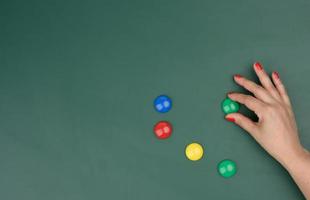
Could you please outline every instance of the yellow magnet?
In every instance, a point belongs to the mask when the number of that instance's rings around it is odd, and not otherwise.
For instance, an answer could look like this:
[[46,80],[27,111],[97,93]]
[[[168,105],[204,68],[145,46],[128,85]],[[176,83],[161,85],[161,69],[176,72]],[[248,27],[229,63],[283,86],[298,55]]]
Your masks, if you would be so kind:
[[192,161],[196,161],[201,159],[203,155],[203,149],[202,145],[201,145],[197,143],[191,143],[186,146],[185,153],[187,158]]

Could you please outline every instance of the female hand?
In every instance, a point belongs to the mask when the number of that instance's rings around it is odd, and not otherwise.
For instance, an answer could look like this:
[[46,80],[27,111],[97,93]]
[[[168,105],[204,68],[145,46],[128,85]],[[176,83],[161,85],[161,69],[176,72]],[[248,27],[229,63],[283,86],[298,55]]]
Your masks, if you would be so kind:
[[280,79],[278,72],[272,72],[272,82],[260,63],[255,63],[253,67],[261,83],[261,86],[239,75],[235,75],[234,78],[235,82],[252,93],[253,95],[247,95],[239,93],[229,93],[228,97],[235,101],[243,104],[251,110],[255,112],[258,117],[258,122],[254,122],[240,113],[234,113],[226,115],[225,118],[229,121],[234,122],[252,135],[255,139],[264,149],[284,166],[291,162],[298,156],[304,152],[299,140],[297,128],[294,115],[290,101],[284,86]]

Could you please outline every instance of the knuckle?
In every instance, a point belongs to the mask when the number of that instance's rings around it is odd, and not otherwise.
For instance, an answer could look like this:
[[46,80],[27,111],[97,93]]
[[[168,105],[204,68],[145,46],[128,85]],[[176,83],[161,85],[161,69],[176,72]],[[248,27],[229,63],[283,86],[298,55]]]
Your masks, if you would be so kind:
[[245,105],[247,105],[253,107],[255,104],[256,100],[253,96],[249,95],[247,95],[245,99]]
[[248,96],[244,96],[244,102],[246,105],[251,103],[252,102],[252,98],[251,97],[247,95]]
[[266,113],[271,116],[273,116],[284,115],[286,112],[285,107],[280,104],[276,104],[272,105],[268,105],[265,109]]
[[265,105],[264,111],[265,109],[265,113],[270,114],[272,114],[274,111],[273,107],[269,105],[267,105],[266,107]]
[[236,96],[236,100],[241,101],[241,103],[244,99],[243,94],[237,94]]
[[281,114],[286,114],[286,106],[284,105],[278,105],[277,108],[277,112]]
[[260,87],[259,86],[255,84],[251,84],[251,90],[255,93],[257,93],[260,89]]
[[255,85],[256,89],[256,91],[260,91],[263,90],[263,87],[259,86],[260,85]]
[[274,87],[273,86],[268,84],[268,85],[265,86],[266,90],[270,91],[274,91]]
[[244,85],[246,86],[245,87],[248,89],[253,90],[254,88],[253,89],[253,84],[249,83],[248,83]]
[[279,103],[277,102],[272,106],[274,111],[279,112],[283,110],[284,106],[282,103]]

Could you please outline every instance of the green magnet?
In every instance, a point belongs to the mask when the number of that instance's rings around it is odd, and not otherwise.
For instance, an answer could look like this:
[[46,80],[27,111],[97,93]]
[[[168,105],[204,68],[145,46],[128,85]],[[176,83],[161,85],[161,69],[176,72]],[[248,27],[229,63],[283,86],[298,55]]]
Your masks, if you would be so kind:
[[238,103],[230,99],[231,98],[226,98],[222,103],[222,109],[225,114],[228,114],[238,112],[238,111],[240,107]]
[[237,171],[237,167],[235,162],[231,160],[227,159],[226,159],[222,161],[218,164],[218,172],[221,176],[225,178],[229,178],[235,175]]

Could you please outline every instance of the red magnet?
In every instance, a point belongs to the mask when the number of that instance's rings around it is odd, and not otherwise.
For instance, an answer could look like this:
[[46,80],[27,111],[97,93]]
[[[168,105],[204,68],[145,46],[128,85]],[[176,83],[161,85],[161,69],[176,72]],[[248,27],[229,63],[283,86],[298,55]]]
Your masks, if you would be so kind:
[[158,139],[166,139],[170,137],[172,133],[172,126],[169,122],[165,121],[161,121],[157,123],[154,127],[154,129],[153,129],[155,134]]

